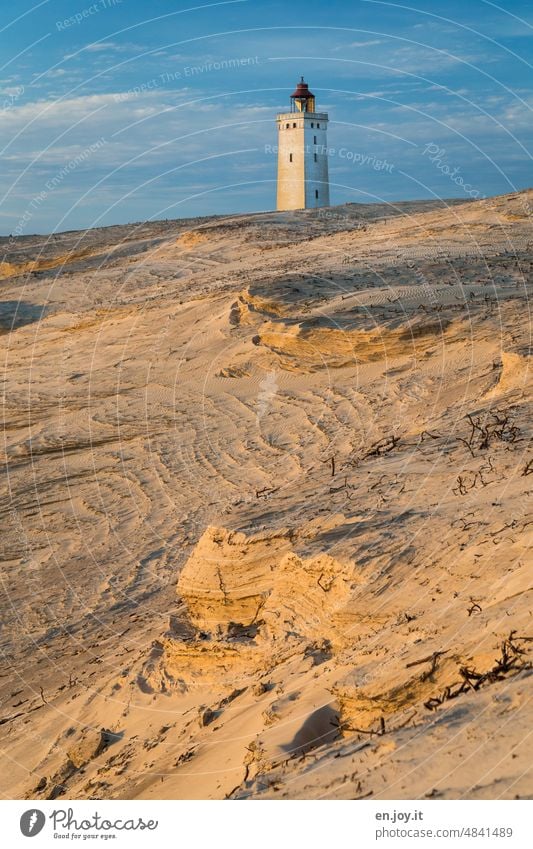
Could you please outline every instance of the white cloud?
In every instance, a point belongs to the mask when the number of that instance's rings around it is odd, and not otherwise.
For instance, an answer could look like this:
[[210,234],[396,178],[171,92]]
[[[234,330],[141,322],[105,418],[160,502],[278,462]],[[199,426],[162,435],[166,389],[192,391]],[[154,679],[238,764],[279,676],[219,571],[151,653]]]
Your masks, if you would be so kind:
[[86,45],[82,50],[89,52],[100,52],[104,51],[113,52],[125,52],[131,50],[146,50],[146,48],[136,44],[128,43],[121,44],[116,42],[110,41],[103,42],[99,41]]
[[373,39],[375,40],[359,41],[354,41],[347,45],[348,47],[359,48],[373,46],[378,45],[384,43],[382,39]]
[[36,120],[40,130],[52,126],[70,126],[80,118],[87,116],[93,111],[116,103],[118,95],[109,93],[105,94],[98,94],[58,100],[42,99],[14,106],[3,117],[3,128],[11,133],[17,129],[22,130],[32,121]]
[[60,68],[54,68],[56,69],[51,69],[44,72],[40,72],[39,74],[35,73],[32,76],[37,77],[44,79],[45,78],[48,80],[61,77],[66,75],[67,73],[66,69]]

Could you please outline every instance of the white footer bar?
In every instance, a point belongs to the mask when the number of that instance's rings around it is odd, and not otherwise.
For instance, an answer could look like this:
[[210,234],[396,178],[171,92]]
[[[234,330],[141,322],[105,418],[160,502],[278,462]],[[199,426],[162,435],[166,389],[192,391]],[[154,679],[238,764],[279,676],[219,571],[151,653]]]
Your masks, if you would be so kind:
[[532,820],[533,802],[527,801],[346,801],[70,801],[57,800],[48,802],[2,801],[0,807],[4,847],[30,846],[35,848],[66,845],[133,847],[198,847],[202,849],[289,849],[323,849],[339,844],[356,849],[402,847],[413,849],[496,847],[526,849],[533,846]]

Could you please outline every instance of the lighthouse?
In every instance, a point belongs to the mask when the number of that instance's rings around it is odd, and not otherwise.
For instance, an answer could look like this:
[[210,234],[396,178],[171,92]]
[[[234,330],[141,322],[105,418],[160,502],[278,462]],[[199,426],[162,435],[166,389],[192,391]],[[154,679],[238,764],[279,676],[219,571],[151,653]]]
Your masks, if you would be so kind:
[[277,114],[278,145],[277,210],[288,210],[329,206],[329,188],[327,146],[327,134],[328,114],[315,111],[315,97],[302,76],[290,98],[290,112]]

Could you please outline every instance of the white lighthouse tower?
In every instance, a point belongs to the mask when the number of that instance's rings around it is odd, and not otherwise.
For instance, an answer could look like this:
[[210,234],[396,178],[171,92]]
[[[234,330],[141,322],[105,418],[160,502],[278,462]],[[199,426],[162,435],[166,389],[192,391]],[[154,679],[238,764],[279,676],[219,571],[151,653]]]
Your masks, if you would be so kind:
[[302,77],[291,97],[290,112],[277,114],[278,141],[277,210],[288,210],[329,206],[329,188],[327,146],[327,135],[328,113],[315,112],[315,97]]

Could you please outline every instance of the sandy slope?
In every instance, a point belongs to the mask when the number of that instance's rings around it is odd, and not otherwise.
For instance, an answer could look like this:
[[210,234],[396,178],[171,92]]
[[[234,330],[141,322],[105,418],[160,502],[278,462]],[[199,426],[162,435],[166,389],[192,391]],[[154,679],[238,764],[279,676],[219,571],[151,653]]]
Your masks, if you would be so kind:
[[457,798],[531,797],[531,565],[533,453],[531,444],[530,303],[532,276],[531,191],[473,203],[405,203],[394,206],[352,205],[324,210],[157,223],[1,241],[3,402],[2,570],[1,789],[5,796],[96,798],[120,797]]

